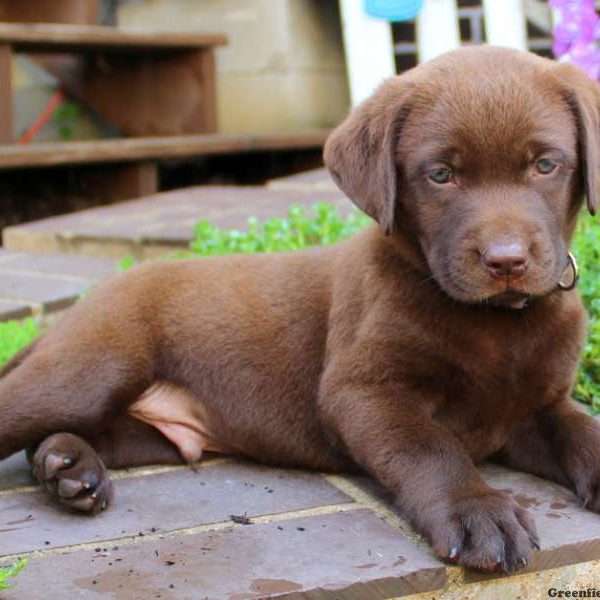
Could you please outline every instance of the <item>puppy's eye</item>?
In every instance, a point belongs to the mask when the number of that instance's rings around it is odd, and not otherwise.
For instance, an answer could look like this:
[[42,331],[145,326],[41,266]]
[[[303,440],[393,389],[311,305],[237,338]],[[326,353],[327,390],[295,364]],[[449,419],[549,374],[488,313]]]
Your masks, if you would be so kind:
[[556,162],[551,159],[547,158],[543,158],[536,161],[535,168],[538,174],[545,175],[551,174],[553,172],[557,169],[558,165]]
[[427,173],[428,179],[437,184],[445,184],[449,183],[452,179],[452,172],[449,168],[441,167]]

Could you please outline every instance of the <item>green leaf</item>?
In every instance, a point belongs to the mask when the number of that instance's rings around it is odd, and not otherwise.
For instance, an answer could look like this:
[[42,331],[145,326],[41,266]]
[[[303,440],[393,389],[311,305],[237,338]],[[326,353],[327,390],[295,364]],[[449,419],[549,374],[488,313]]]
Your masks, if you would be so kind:
[[34,340],[39,334],[39,327],[37,322],[33,318],[29,318],[22,321],[8,321],[0,324],[0,366],[2,365],[15,354]]
[[9,584],[8,580],[14,578],[24,569],[28,562],[28,559],[21,559],[16,563],[9,567],[0,567],[0,590],[6,590],[14,586],[13,584]]
[[120,260],[116,268],[118,272],[122,272],[131,269],[135,264],[135,260],[132,255],[127,255]]
[[333,244],[351,235],[371,222],[367,216],[355,210],[343,218],[334,206],[326,203],[317,203],[309,211],[303,205],[293,205],[285,218],[273,217],[260,222],[254,217],[248,218],[246,231],[230,230],[222,230],[207,221],[201,221],[196,224],[194,231],[194,237],[189,247],[191,253],[198,256],[208,256],[238,253],[294,251],[316,246]]

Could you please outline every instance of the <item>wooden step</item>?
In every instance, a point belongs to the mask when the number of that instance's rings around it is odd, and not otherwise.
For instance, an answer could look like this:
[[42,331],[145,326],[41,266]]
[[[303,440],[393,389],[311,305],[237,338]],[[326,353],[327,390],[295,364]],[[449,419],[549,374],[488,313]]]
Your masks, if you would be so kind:
[[81,102],[127,137],[216,133],[217,127],[216,72],[214,48],[228,41],[223,34],[171,33],[88,25],[56,24],[20,24],[0,23],[0,106],[0,143],[12,143],[15,135],[11,107],[14,99],[12,69],[12,60],[15,53],[27,53],[58,80],[68,95]]
[[83,52],[87,51],[118,52],[130,51],[135,52],[152,52],[170,50],[192,50],[227,44],[226,36],[218,34],[156,32],[152,31],[100,26],[59,24],[18,24],[0,23],[0,44],[9,44],[17,51],[38,52]]
[[0,170],[29,168],[52,167],[98,163],[135,162],[140,161],[173,159],[206,155],[231,154],[258,151],[292,150],[318,148],[322,146],[330,130],[313,130],[302,132],[251,134],[212,134],[135,138],[112,139],[74,142],[42,143],[30,145],[0,145]]

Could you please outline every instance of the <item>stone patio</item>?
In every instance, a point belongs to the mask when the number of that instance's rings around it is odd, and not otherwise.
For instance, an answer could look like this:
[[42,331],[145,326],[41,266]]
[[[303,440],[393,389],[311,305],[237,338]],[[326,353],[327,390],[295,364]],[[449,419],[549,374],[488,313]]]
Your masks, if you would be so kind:
[[106,277],[115,273],[116,264],[114,260],[103,258],[16,252],[0,248],[0,321],[23,318],[30,316],[41,316],[65,309],[77,300],[81,294]]
[[0,464],[0,564],[9,564],[19,557],[29,557],[29,564],[2,598],[9,600],[31,600],[39,598],[195,598],[248,600],[267,597],[309,599],[366,599],[405,597],[452,599],[544,598],[547,588],[582,589],[600,585],[600,517],[583,510],[570,492],[556,485],[489,465],[481,470],[491,486],[506,490],[535,516],[543,550],[534,554],[529,567],[514,577],[487,576],[445,565],[433,557],[427,544],[402,520],[384,492],[369,479],[276,469],[227,458],[213,458],[192,467],[153,467],[112,472],[116,490],[114,505],[96,518],[70,513],[56,506],[32,484],[22,453]]
[[283,191],[292,191],[317,192],[337,191],[338,189],[326,168],[322,168],[314,169],[297,174],[272,180],[267,183],[268,189]]

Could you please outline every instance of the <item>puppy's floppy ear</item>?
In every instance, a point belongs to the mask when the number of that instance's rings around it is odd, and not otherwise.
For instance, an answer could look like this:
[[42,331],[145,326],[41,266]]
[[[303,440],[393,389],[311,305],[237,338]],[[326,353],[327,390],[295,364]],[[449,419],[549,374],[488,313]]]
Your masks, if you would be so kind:
[[395,152],[400,133],[401,124],[408,110],[408,98],[412,86],[401,77],[395,77],[383,83],[372,96],[352,111],[348,117],[334,130],[327,140],[324,149],[324,161],[337,185],[356,205],[379,223],[383,231],[388,234],[394,231],[396,218],[396,204],[398,192],[398,177],[395,159]]
[[595,215],[600,203],[600,84],[592,80],[584,73],[577,68],[570,65],[559,65],[562,75],[561,79],[569,85],[566,91],[567,101],[576,118],[578,133],[579,151],[584,192],[587,199],[587,204],[590,214]]

